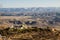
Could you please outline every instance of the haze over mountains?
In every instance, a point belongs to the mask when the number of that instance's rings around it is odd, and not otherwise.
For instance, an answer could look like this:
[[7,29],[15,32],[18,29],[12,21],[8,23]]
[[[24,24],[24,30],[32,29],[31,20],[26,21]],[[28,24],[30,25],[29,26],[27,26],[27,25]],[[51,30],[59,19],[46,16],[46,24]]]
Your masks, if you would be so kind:
[[31,8],[0,8],[0,12],[29,12],[27,11],[32,12],[45,12],[54,11],[59,12],[60,11],[60,7],[33,7]]
[[57,14],[55,13],[60,13],[60,8],[58,7],[59,8],[55,7],[33,7],[31,8],[0,8],[0,16],[20,16],[24,15],[29,16],[36,14],[37,15],[38,14],[39,16],[39,14],[52,13]]

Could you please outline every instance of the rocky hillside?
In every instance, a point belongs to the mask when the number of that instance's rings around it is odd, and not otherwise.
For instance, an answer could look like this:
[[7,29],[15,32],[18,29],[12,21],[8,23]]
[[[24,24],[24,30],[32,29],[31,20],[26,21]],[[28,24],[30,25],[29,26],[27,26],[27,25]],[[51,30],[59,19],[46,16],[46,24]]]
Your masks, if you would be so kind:
[[[13,29],[8,28],[3,30],[0,30],[2,37],[1,39],[12,40],[60,40],[60,31],[56,30],[57,29],[46,27],[48,28],[34,28],[24,29],[20,30],[22,29],[17,29],[13,28]],[[5,37],[6,38],[3,37],[4,35]]]

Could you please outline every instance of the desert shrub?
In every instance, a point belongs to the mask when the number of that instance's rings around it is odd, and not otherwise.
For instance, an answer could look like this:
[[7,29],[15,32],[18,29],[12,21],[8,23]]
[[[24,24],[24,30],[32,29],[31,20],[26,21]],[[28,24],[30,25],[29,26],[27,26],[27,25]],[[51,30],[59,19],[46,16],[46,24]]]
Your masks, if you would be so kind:
[[15,29],[12,28],[8,30],[10,31],[8,32],[11,32]]
[[8,35],[7,32],[8,31],[2,30],[1,35],[3,36],[7,36]]
[[41,28],[38,29],[41,31],[43,31],[43,29]]
[[33,29],[30,30],[33,31],[37,32],[37,28],[33,28]]
[[4,28],[6,29],[0,30],[0,34],[3,36],[7,36],[8,34],[8,32],[9,28]]

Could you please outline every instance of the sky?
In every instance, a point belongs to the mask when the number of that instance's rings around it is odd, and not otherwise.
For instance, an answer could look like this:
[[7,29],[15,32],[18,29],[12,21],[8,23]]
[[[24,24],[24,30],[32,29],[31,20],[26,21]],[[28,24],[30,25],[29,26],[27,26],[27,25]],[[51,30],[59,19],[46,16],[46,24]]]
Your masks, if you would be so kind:
[[31,7],[60,7],[60,0],[0,0],[0,8],[21,8],[26,7],[24,8]]

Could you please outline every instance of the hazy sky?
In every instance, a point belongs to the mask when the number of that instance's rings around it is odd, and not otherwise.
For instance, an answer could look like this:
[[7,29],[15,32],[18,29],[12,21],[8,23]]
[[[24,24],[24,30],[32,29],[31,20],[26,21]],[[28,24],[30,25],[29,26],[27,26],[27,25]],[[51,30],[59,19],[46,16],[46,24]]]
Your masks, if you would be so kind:
[[22,7],[60,7],[60,0],[0,0],[0,7],[7,8],[14,8],[17,7],[15,8]]

